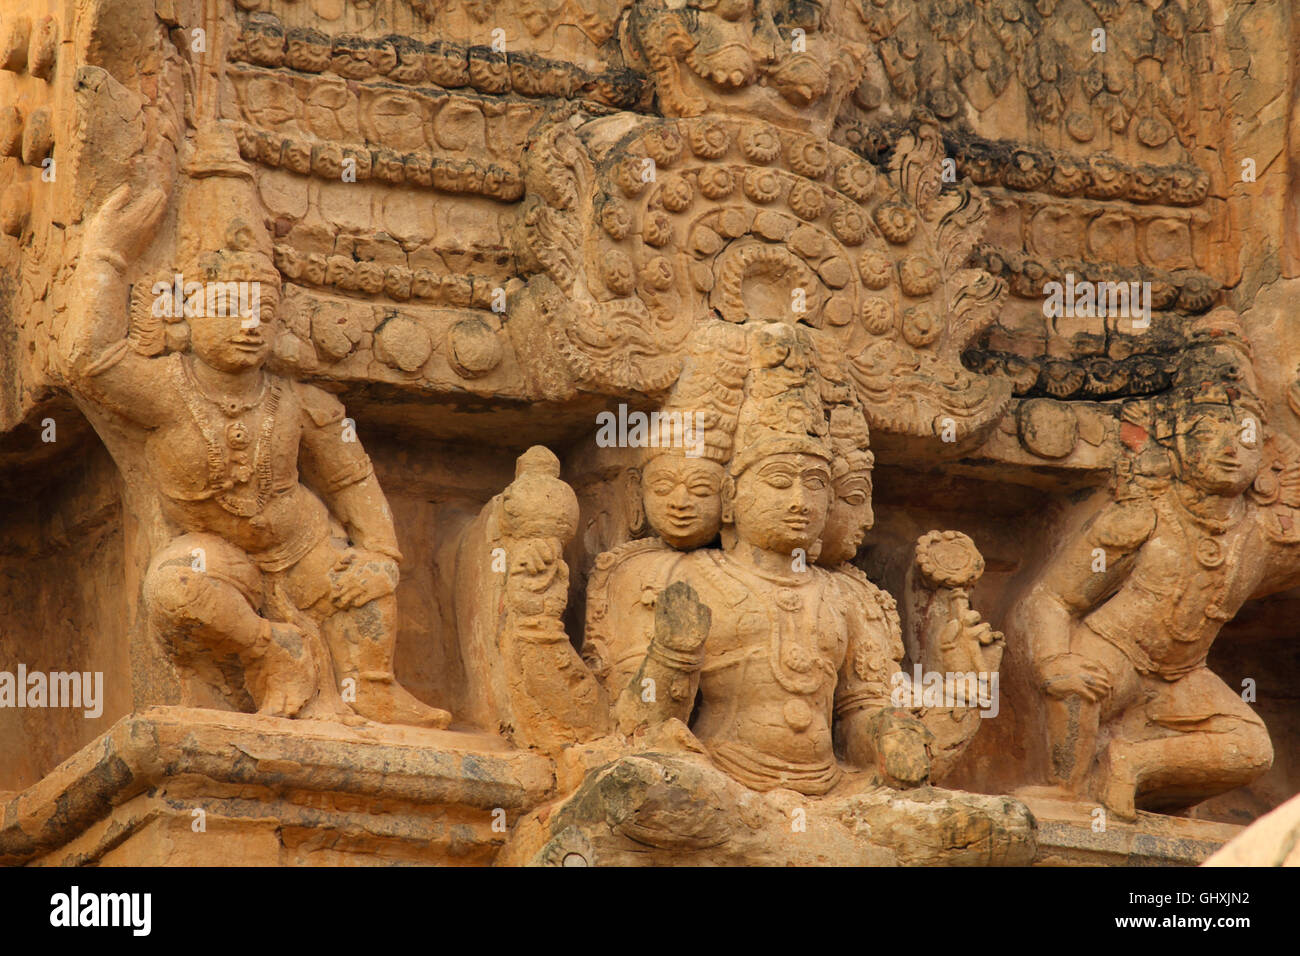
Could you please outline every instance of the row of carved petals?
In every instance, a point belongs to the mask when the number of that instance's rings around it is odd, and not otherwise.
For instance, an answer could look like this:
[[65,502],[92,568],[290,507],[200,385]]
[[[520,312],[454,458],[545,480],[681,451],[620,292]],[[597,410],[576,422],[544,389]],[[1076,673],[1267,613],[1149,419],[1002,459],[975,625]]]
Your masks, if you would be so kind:
[[[1207,172],[1189,164],[1128,164],[1103,151],[1083,158],[1066,152],[981,139],[948,138],[946,149],[955,162],[955,172],[980,186],[1003,186],[1018,191],[1105,200],[1125,200],[1137,203],[1194,206],[1206,201],[1211,183]],[[837,141],[867,157],[878,155],[893,139],[887,132],[860,124],[851,124],[836,130]]]
[[408,185],[436,189],[447,192],[482,195],[504,202],[515,202],[524,195],[523,177],[519,170],[469,159],[446,159],[419,152],[402,154],[389,149],[296,139],[258,129],[247,124],[235,124],[235,129],[242,158],[272,167],[283,168],[303,174],[339,181],[346,160],[352,160],[351,169],[357,182],[369,180],[396,185]]
[[588,100],[619,109],[630,109],[645,105],[652,88],[644,75],[627,69],[594,74],[575,65],[530,54],[505,54],[484,46],[466,46],[440,41],[425,43],[403,36],[376,38],[353,35],[329,36],[313,29],[284,27],[278,17],[257,13],[245,21],[243,31],[230,52],[230,60],[273,68],[286,67],[309,73],[332,73],[351,80],[384,79],[410,85],[433,84],[447,89],[470,88],[485,93]]
[[488,277],[460,274],[441,274],[425,269],[417,269],[368,261],[358,261],[346,256],[305,253],[288,244],[277,244],[273,249],[275,266],[286,278],[313,286],[374,295],[385,295],[400,301],[414,299],[461,308],[491,309],[493,302],[493,292],[501,283]]
[[1123,282],[1146,281],[1151,283],[1151,307],[1155,310],[1174,310],[1195,314],[1205,312],[1213,305],[1222,289],[1221,285],[1208,275],[1192,270],[1169,272],[1153,270],[1138,270],[1086,262],[1040,261],[1021,254],[1012,254],[983,245],[975,253],[975,264],[996,276],[1005,277],[1012,294],[1025,299],[1043,299],[1044,285],[1049,282],[1065,282],[1067,274],[1072,274],[1076,280]]

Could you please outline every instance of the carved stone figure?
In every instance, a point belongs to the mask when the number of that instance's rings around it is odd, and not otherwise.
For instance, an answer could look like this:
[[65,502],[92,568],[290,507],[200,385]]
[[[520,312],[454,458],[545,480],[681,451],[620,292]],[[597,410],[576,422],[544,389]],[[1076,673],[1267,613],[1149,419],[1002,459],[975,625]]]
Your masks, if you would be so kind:
[[[83,401],[110,411],[145,433],[140,459],[119,462],[131,481],[144,483],[158,498],[171,538],[154,552],[144,586],[150,620],[182,669],[197,669],[215,682],[242,678],[260,714],[338,719],[353,712],[378,721],[445,727],[451,716],[415,699],[396,682],[393,671],[399,551],[389,510],[366,455],[338,400],[317,387],[301,384],[266,369],[279,297],[279,275],[254,238],[257,225],[229,215],[247,174],[233,153],[233,137],[209,129],[198,142],[188,172],[199,184],[188,198],[193,255],[180,265],[186,298],[165,310],[170,319],[186,318],[189,349],[161,355],[147,328],[123,329],[127,258],[141,251],[167,204],[167,192],[140,179],[115,190],[86,229],[74,305],[59,345],[68,383]],[[256,286],[257,310],[237,309],[235,291],[242,283]],[[213,288],[231,293],[214,308]]]
[[[1300,775],[1293,630],[1300,583],[1300,229],[1300,14],[1293,3],[1191,0],[157,0],[1,0],[0,7],[0,819],[1,863],[1040,864],[1196,864],[1292,796]],[[102,699],[61,707],[76,675]],[[190,829],[199,808],[221,840]]]
[[1130,456],[1123,460],[1115,498],[1060,548],[1016,613],[1016,630],[1029,640],[1035,673],[1045,697],[1052,780],[1072,797],[1094,797],[1123,819],[1134,819],[1136,807],[1176,810],[1254,779],[1270,767],[1274,754],[1266,727],[1246,702],[1207,667],[1206,659],[1222,626],[1236,615],[1245,601],[1292,585],[1300,572],[1300,538],[1295,531],[1295,453],[1261,467],[1268,441],[1251,369],[1249,348],[1232,313],[1221,309],[1198,323],[1202,339],[1182,356],[1171,395],[1152,403],[1149,422],[1131,426]]

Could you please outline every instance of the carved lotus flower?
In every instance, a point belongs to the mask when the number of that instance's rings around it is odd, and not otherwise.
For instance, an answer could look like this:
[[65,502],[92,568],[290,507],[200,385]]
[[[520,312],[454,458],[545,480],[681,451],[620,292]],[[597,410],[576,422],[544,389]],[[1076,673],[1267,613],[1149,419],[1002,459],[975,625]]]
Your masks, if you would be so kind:
[[839,203],[831,219],[831,227],[836,236],[847,245],[859,245],[865,240],[867,232],[867,221],[864,214],[857,208],[845,203]]
[[690,130],[689,139],[692,151],[699,157],[707,159],[717,159],[725,154],[730,144],[730,136],[726,128],[719,123],[713,122],[702,122],[694,125]]
[[900,283],[905,294],[915,297],[928,295],[937,288],[940,278],[938,269],[928,257],[917,255],[912,255],[905,258],[900,265]]
[[1127,190],[1129,182],[1129,172],[1125,167],[1112,157],[1102,154],[1092,157],[1089,163],[1089,170],[1091,178],[1091,184],[1088,190],[1089,195],[1096,198],[1113,198],[1123,194]]
[[862,311],[863,326],[870,333],[874,335],[882,335],[891,331],[894,325],[894,309],[890,302],[883,298],[876,296],[867,296],[863,302]]
[[636,197],[644,190],[649,181],[647,172],[651,168],[647,162],[648,157],[628,157],[615,168],[615,180],[624,194],[630,197]]
[[858,265],[862,279],[867,288],[874,290],[884,289],[889,284],[893,274],[893,264],[890,258],[875,250],[868,250],[860,257]]
[[681,176],[672,176],[663,183],[660,195],[663,206],[671,212],[680,212],[686,209],[691,203],[694,197],[694,190],[689,180]]
[[967,535],[954,531],[932,531],[919,538],[916,549],[916,565],[929,587],[965,588],[973,585],[983,573],[984,561],[974,543]]
[[780,152],[780,142],[776,133],[771,127],[765,125],[748,128],[742,135],[740,141],[741,148],[746,158],[755,163],[767,163],[774,159]]
[[1199,169],[1182,167],[1173,171],[1172,180],[1168,188],[1168,194],[1171,202],[1181,205],[1190,205],[1197,204],[1203,201],[1208,193],[1209,183],[1209,177],[1204,171]]
[[610,202],[605,204],[601,212],[601,223],[607,234],[616,240],[623,240],[629,233],[632,226],[630,213],[622,203]]
[[799,174],[811,178],[818,178],[824,174],[829,163],[829,149],[825,141],[812,137],[800,137],[790,142],[787,156],[790,167]]
[[1010,162],[1003,172],[1003,179],[1007,186],[1020,191],[1038,190],[1048,179],[1053,167],[1052,161],[1047,155],[1026,149],[1018,149],[1013,152]]
[[1087,169],[1070,157],[1062,155],[1057,157],[1054,169],[1047,185],[1048,191],[1056,195],[1065,196],[1071,196],[1080,192],[1088,184],[1089,176]]
[[781,179],[774,170],[762,168],[752,168],[747,171],[743,181],[744,192],[751,200],[757,203],[767,203],[777,198],[781,192]]
[[790,205],[795,214],[802,219],[810,221],[819,217],[824,210],[825,198],[821,188],[811,182],[799,182],[794,185],[790,191],[789,200]]
[[624,296],[630,294],[635,286],[635,269],[629,257],[623,252],[619,250],[612,250],[605,255],[604,264],[604,282],[608,289],[617,295]]
[[699,187],[702,193],[710,199],[719,200],[724,198],[732,192],[735,186],[735,180],[730,170],[724,167],[710,167],[701,171],[699,175]]
[[898,201],[884,202],[874,211],[874,219],[878,227],[887,240],[895,244],[904,244],[914,236],[918,223],[917,216],[911,208]]
[[641,270],[640,279],[642,286],[653,291],[664,291],[670,288],[675,280],[672,266],[664,256],[655,256],[648,261]]
[[1215,296],[1215,289],[1213,283],[1208,277],[1200,275],[1190,275],[1184,279],[1177,300],[1179,308],[1194,313],[1204,312],[1213,303]]
[[1170,176],[1151,164],[1143,164],[1135,168],[1129,190],[1129,198],[1139,202],[1148,202],[1158,200],[1165,192],[1170,181]]
[[672,223],[664,213],[655,213],[647,218],[643,232],[643,239],[647,244],[656,248],[660,248],[668,244],[672,239]]
[[674,126],[665,126],[648,132],[642,140],[642,147],[646,152],[659,166],[668,167],[680,157],[684,149],[684,141],[681,135]]
[[877,176],[876,171],[870,164],[856,160],[846,162],[837,167],[834,176],[835,188],[861,203],[869,198],[875,190]]
[[904,339],[915,348],[922,348],[934,342],[942,330],[942,325],[936,316],[927,308],[915,307],[906,310],[903,317],[902,330]]

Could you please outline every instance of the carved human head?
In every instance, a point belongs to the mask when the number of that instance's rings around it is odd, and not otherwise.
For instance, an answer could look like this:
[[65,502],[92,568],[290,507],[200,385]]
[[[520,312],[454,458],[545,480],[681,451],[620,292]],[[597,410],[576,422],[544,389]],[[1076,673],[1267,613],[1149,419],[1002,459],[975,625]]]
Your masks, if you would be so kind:
[[1183,482],[1204,493],[1228,497],[1239,495],[1253,483],[1259,471],[1263,439],[1261,418],[1257,412],[1247,406],[1224,401],[1220,403],[1198,402],[1177,409],[1174,415],[1173,451],[1176,474]]
[[1247,490],[1259,472],[1264,440],[1264,415],[1256,392],[1251,350],[1233,311],[1219,308],[1192,324],[1189,343],[1180,358],[1172,388],[1160,404],[1157,438],[1170,454],[1175,475],[1185,484],[1204,493],[1233,497]]
[[723,484],[723,522],[731,525],[740,541],[772,553],[791,554],[797,549],[810,553],[822,535],[831,503],[830,455],[823,442],[801,437],[773,437],[752,445],[734,461]]
[[642,484],[645,513],[650,526],[669,545],[682,550],[703,546],[719,533],[722,512],[721,489],[725,473],[721,464],[706,457],[692,456],[686,448],[665,448],[648,457],[642,468]]
[[[255,255],[222,250],[200,256],[194,268],[186,277],[186,320],[188,324],[190,350],[196,359],[217,370],[231,372],[262,367],[271,351],[280,296],[280,276],[272,265]],[[195,275],[198,282],[190,281],[189,275]]]
[[869,439],[866,421],[858,408],[841,404],[831,410],[830,429],[833,454],[831,469],[833,495],[821,540],[822,546],[817,560],[819,564],[830,567],[851,560],[855,555],[867,532],[875,523],[872,505],[872,471],[875,457],[868,448]]

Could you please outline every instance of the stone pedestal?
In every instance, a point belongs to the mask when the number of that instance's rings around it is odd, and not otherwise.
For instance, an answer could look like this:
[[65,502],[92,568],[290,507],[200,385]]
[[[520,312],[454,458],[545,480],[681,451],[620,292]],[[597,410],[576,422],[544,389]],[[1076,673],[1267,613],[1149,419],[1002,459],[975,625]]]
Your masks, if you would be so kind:
[[1033,814],[1036,824],[1037,853],[1034,866],[1197,866],[1244,830],[1239,825],[1175,817],[1139,811],[1136,822],[1125,822],[1108,813],[1103,819],[1093,815],[1097,806],[1045,798],[1021,796]]
[[241,865],[490,864],[519,814],[551,796],[555,774],[549,759],[515,750],[490,735],[371,725],[357,726],[160,706],[126,717],[35,785],[6,801],[0,826],[0,863],[44,865]]

